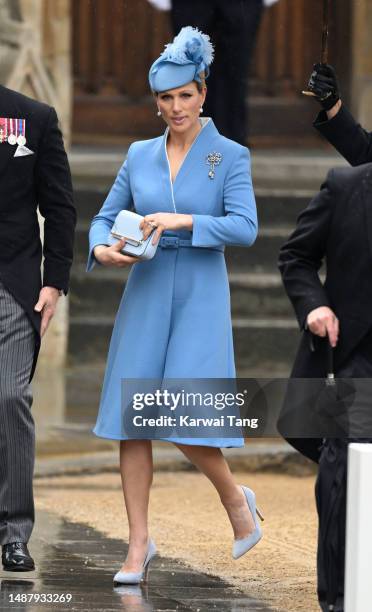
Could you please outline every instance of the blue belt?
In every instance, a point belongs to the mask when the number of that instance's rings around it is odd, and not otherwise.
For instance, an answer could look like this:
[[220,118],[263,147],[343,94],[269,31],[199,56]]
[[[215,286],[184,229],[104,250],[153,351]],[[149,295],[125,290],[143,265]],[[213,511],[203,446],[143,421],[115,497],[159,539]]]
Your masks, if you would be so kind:
[[204,248],[208,249],[215,250],[222,252],[224,251],[224,246],[208,247],[193,247],[191,239],[181,239],[176,236],[163,236],[160,238],[159,245],[160,247],[166,249],[178,249],[179,247],[183,247]]

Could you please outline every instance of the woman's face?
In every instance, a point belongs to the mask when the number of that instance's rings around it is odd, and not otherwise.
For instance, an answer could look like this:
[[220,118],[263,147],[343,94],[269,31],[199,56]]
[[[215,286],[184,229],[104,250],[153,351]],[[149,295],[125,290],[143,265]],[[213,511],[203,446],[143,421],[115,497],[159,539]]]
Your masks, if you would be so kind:
[[164,120],[172,131],[179,133],[183,133],[194,127],[198,120],[200,113],[200,108],[204,103],[206,95],[206,88],[200,93],[194,80],[188,84],[181,87],[158,93],[156,97],[158,107]]

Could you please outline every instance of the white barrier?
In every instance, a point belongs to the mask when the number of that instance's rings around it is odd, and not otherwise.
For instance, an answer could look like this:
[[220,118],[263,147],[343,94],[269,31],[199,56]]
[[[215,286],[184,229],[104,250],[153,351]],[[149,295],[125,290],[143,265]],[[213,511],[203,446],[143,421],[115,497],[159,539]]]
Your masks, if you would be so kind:
[[372,537],[372,444],[351,443],[349,447],[348,469],[347,506],[346,548],[345,585],[345,612],[365,612],[372,609],[372,582],[371,571]]

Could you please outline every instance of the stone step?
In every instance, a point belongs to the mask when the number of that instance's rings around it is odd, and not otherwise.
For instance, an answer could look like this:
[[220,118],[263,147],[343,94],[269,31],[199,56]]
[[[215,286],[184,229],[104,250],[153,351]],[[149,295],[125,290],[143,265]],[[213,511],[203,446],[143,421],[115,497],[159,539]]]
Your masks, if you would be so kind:
[[[269,226],[278,224],[293,227],[299,212],[305,208],[313,196],[315,192],[307,189],[287,189],[283,188],[263,189],[255,189],[255,192],[260,226],[263,225]],[[83,221],[90,222],[94,215],[98,213],[108,193],[107,189],[100,187],[93,188],[79,185],[75,185],[74,190],[75,204],[77,209],[79,221]]]
[[256,202],[258,214],[259,226],[286,226],[292,229],[295,225],[297,217],[301,211],[305,209],[315,194],[314,190],[298,189],[272,188],[274,189],[255,189]]
[[90,222],[94,215],[98,213],[107,195],[108,190],[104,188],[83,186],[74,184],[74,199],[79,221],[88,221]]
[[[273,377],[276,372],[282,374],[288,372],[292,364],[299,339],[299,332],[296,322],[292,319],[266,319],[234,318],[233,323],[236,363],[239,372],[269,372]],[[73,366],[80,363],[97,363],[105,360],[115,318],[107,316],[80,317],[74,316],[70,318],[69,335],[69,365]]]
[[[71,277],[70,288],[70,315],[74,317],[93,316],[98,313],[102,316],[114,316],[119,304],[125,285],[129,270],[123,269],[95,268],[93,272],[86,274],[84,265],[74,267]],[[253,317],[258,316],[288,318],[292,317],[292,309],[281,282],[280,274],[255,274],[232,272],[229,275],[232,313],[234,317]]]
[[262,187],[265,188],[271,187],[276,188],[280,186],[284,188],[305,188],[317,191],[325,179],[329,170],[335,167],[343,167],[347,166],[347,162],[337,153],[333,150],[309,149],[308,150],[300,149],[295,150],[277,149],[272,151],[264,149],[252,152],[252,171],[253,181],[256,188]]
[[[277,260],[280,249],[292,231],[289,226],[278,226],[274,227],[261,227],[258,238],[253,246],[249,248],[243,247],[227,247],[225,252],[228,268],[232,271],[247,272],[251,273],[255,272],[276,274],[277,270]],[[88,249],[88,241],[89,223],[81,221],[77,224],[74,254],[74,264],[86,264]]]
[[229,275],[231,300],[232,316],[235,318],[243,318],[245,317],[254,318],[258,316],[268,318],[292,319],[293,315],[292,307],[285,291],[279,274],[251,274],[247,273],[231,272]]

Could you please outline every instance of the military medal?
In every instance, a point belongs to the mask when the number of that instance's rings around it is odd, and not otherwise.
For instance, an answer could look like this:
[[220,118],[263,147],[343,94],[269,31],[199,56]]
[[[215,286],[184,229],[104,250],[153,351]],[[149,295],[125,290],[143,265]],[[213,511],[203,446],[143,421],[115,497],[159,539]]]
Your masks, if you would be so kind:
[[18,129],[17,144],[23,147],[26,143],[25,130],[25,119],[19,119],[18,122]]
[[221,162],[223,158],[221,154],[217,152],[212,152],[214,153],[209,153],[206,159],[207,164],[211,167],[210,168],[208,175],[210,179],[214,179],[215,177],[215,166],[218,166]]
[[8,131],[9,133],[8,138],[8,144],[13,145],[17,144],[17,125],[14,126],[14,121],[17,121],[12,119],[7,119],[8,125]]
[[19,119],[18,123],[19,125],[19,133],[17,139],[17,141],[18,145],[23,146],[26,144],[25,129],[25,119]]
[[14,145],[18,144],[19,146],[24,147],[26,143],[26,138],[25,134],[26,128],[26,119],[15,119],[3,117],[0,117],[0,143],[9,143],[10,145]]

